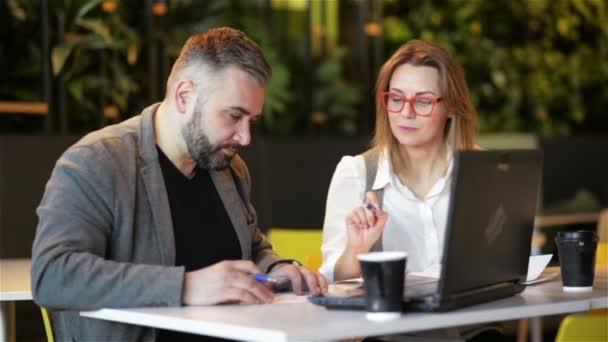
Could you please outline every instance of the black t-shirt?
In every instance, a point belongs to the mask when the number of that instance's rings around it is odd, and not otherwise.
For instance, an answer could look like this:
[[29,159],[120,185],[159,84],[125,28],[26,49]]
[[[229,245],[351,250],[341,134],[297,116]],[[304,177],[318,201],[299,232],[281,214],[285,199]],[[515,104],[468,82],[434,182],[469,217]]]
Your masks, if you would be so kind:
[[[177,266],[185,266],[186,271],[192,271],[212,265],[223,260],[237,260],[242,258],[241,248],[237,235],[210,175],[208,171],[198,168],[191,179],[182,174],[161,150],[157,147],[160,164],[167,191],[173,226]],[[158,341],[227,341],[225,340],[164,330],[158,330]]]

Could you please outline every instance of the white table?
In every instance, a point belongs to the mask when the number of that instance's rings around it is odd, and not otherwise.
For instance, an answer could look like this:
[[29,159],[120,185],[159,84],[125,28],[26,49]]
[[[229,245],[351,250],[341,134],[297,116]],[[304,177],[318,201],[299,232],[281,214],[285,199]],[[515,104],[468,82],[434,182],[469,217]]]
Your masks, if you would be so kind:
[[333,311],[302,301],[298,303],[277,303],[269,305],[233,305],[189,307],[124,309],[103,309],[95,311],[81,312],[81,316],[113,321],[198,334],[252,341],[320,341],[411,332],[473,324],[588,311],[592,308],[608,308],[608,283],[605,272],[596,278],[593,292],[581,294],[569,294],[562,292],[560,280],[556,279],[550,282],[529,287],[520,295],[459,310],[443,313],[407,313],[397,320],[386,322],[373,322],[366,320],[364,312],[352,311]]
[[0,341],[15,341],[15,301],[24,300],[32,300],[30,280],[31,259],[0,259],[0,302],[1,306],[0,315]]

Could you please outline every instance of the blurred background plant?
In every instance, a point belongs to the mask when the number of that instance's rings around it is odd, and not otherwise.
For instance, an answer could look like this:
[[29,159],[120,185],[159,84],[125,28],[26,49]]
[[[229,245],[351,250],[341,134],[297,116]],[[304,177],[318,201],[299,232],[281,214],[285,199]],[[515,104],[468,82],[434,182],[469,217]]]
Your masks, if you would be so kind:
[[442,44],[455,55],[464,68],[474,101],[480,113],[480,131],[485,132],[512,132],[517,131],[536,132],[543,136],[567,136],[578,132],[597,133],[608,129],[604,109],[608,103],[608,88],[605,83],[608,78],[608,3],[600,0],[574,0],[486,1],[452,0],[444,2],[439,6],[432,1],[419,0],[403,2],[386,0],[385,12],[390,14],[385,19],[385,39],[390,50],[409,39],[417,37]]
[[62,78],[60,82],[64,82],[68,97],[66,104],[68,115],[74,130],[116,122],[126,117],[130,93],[137,93],[139,88],[130,75],[130,69],[137,63],[139,51],[139,36],[124,20],[125,15],[120,13],[116,1],[100,0],[58,0],[49,2],[52,14],[57,20],[57,44],[52,48],[51,57],[53,76]]
[[[368,136],[373,128],[373,86],[379,67],[394,50],[409,39],[418,38],[439,43],[451,52],[463,66],[480,119],[480,132],[528,132],[546,136],[564,136],[607,132],[608,122],[604,109],[608,104],[608,4],[601,0],[541,0],[498,2],[474,0],[327,0],[208,0],[148,0],[137,2],[110,0],[48,1],[53,78],[52,118],[66,116],[68,130],[74,132],[90,130],[134,115],[148,104],[163,99],[165,81],[172,64],[187,36],[214,26],[227,25],[240,28],[259,43],[273,67],[274,77],[268,88],[263,120],[255,129],[259,135]],[[42,1],[7,0],[0,3],[0,30],[3,37],[0,47],[1,76],[0,101],[16,100],[25,101],[40,100],[39,75],[43,63],[40,44]],[[18,116],[5,116],[0,119],[5,132],[20,125]],[[31,124],[31,131],[40,130],[40,125]]]
[[42,94],[32,89],[32,84],[39,81],[41,72],[42,62],[39,32],[40,28],[36,18],[27,15],[36,12],[36,4],[28,3],[21,4],[13,0],[9,0],[0,5],[0,38],[0,99],[4,100],[31,101],[42,101]]
[[359,113],[356,108],[359,103],[362,95],[359,88],[355,85],[346,81],[342,76],[344,61],[347,53],[347,49],[343,47],[337,47],[328,52],[328,55],[320,62],[315,74],[315,82],[313,86],[313,103],[311,117],[312,131],[316,127],[318,132],[322,135],[327,135],[333,133],[338,132],[344,135],[357,135],[357,131],[356,120]]

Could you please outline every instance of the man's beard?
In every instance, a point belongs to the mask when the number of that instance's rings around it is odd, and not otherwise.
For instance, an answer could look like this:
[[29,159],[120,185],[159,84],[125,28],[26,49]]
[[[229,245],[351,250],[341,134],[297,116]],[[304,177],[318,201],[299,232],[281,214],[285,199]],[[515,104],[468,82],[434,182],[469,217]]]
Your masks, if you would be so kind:
[[[229,166],[232,159],[240,149],[242,147],[237,143],[226,143],[215,145],[211,143],[208,137],[204,132],[201,123],[203,112],[195,109],[192,119],[182,127],[182,134],[186,143],[187,148],[190,155],[197,164],[199,168],[209,170],[224,170]],[[236,150],[234,155],[230,156],[226,155],[222,150],[224,148],[231,148]]]

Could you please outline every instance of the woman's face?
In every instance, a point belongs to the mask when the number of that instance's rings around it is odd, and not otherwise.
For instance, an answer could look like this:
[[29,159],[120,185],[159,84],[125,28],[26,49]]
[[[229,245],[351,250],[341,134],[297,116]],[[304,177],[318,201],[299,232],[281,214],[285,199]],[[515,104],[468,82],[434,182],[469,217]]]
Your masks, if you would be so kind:
[[[384,97],[385,107],[393,111],[387,111],[392,133],[400,144],[409,147],[428,147],[443,143],[444,139],[443,133],[447,115],[442,101],[434,102],[442,96],[439,86],[439,74],[437,68],[426,66],[416,66],[409,64],[403,64],[396,68],[389,83],[389,95]],[[417,115],[413,109],[416,109]],[[401,111],[397,110],[402,107]],[[427,114],[425,116],[419,114]]]

